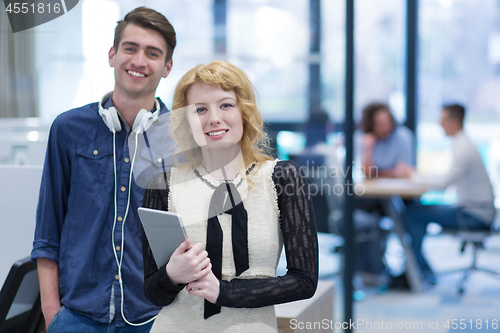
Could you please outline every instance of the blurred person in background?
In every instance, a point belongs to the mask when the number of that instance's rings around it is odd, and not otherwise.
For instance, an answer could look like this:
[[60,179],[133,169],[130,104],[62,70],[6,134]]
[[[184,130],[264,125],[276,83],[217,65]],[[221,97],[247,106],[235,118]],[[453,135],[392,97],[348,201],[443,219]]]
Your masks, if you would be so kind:
[[[400,163],[407,165],[414,165],[414,155],[413,134],[408,128],[402,125],[398,125],[387,104],[379,102],[372,102],[364,107],[362,114],[362,119],[359,125],[360,130],[355,133],[357,159],[366,178],[391,178],[396,176],[395,172],[396,166]],[[356,270],[364,273],[368,273],[366,282],[376,277],[383,277],[377,279],[383,281],[387,280],[390,287],[407,288],[408,285],[403,276],[391,277],[385,259],[388,231],[380,226],[381,217],[385,215],[382,199],[357,197],[355,201],[354,220],[357,243],[356,248],[358,255]]]
[[358,142],[357,146],[361,162],[362,170],[366,178],[391,178],[396,176],[394,171],[398,163],[403,163],[407,165],[414,165],[414,155],[413,134],[408,128],[402,125],[398,125],[387,104],[376,102],[368,104],[363,110],[360,126],[364,133]]
[[452,185],[456,189],[458,196],[458,201],[456,205],[423,205],[419,204],[409,207],[405,215],[405,225],[412,239],[412,246],[422,273],[423,277],[433,282],[435,278],[429,266],[422,253],[422,245],[428,223],[435,222],[446,228],[458,228],[463,230],[474,229],[489,229],[495,217],[494,197],[493,188],[478,150],[476,146],[463,130],[465,111],[464,106],[457,104],[445,105],[441,112],[441,124],[447,136],[453,137],[452,163],[450,168],[444,175],[424,176],[417,173],[413,167],[403,164],[398,165],[395,171],[398,176],[412,179],[427,186],[431,189],[443,190]]

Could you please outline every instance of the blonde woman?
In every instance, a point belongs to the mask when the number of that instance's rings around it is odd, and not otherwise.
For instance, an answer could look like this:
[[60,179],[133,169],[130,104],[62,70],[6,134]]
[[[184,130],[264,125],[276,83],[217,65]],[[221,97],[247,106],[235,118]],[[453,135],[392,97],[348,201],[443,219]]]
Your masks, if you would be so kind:
[[[215,61],[207,65],[199,65],[185,74],[176,87],[171,118],[171,134],[177,143],[177,151],[186,155],[186,162],[175,167],[167,174],[158,175],[151,181],[145,194],[143,206],[155,209],[177,212],[181,215],[189,239],[178,247],[165,266],[157,267],[145,235],[143,241],[145,273],[145,293],[149,300],[163,307],[150,332],[277,332],[276,317],[273,305],[311,297],[315,292],[318,276],[318,251],[314,215],[305,181],[296,164],[272,159],[267,153],[266,135],[263,131],[263,120],[257,108],[252,86],[246,75],[236,67],[224,61]],[[276,268],[284,244],[288,272],[283,276],[276,276]]]

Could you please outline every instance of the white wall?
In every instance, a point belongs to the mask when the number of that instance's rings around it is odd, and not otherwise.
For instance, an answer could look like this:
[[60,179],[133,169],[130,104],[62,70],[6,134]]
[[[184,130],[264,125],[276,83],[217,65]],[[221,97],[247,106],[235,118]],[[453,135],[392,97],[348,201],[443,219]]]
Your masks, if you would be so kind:
[[12,265],[15,261],[30,255],[32,246],[35,224],[35,216],[42,170],[42,166],[20,166],[0,165],[0,285],[2,285]]

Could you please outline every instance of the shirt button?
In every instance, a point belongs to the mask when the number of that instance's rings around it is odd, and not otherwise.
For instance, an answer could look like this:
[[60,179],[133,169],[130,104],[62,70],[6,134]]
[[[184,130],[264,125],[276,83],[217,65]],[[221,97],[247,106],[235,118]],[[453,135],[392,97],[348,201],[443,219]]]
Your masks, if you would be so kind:
[[120,215],[117,219],[120,223],[123,219]]
[[116,251],[120,251],[121,247],[119,246],[117,246],[115,247]]
[[158,158],[157,161],[159,163],[163,162],[162,161],[162,158]]
[[115,279],[118,280],[119,280],[119,275],[115,275]]
[[125,159],[124,157],[124,162],[126,163],[130,163],[128,162],[130,161],[128,157],[126,157]]
[[126,187],[122,186],[121,189],[122,192],[125,192],[126,191]]
[[95,155],[99,154],[98,153],[98,150],[94,150],[93,153]]

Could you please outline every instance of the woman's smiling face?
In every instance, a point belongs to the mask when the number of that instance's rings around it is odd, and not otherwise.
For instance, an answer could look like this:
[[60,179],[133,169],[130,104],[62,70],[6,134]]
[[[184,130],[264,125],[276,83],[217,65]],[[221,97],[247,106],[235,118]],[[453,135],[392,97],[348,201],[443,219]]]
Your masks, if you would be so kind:
[[195,82],[189,89],[186,96],[188,106],[187,109],[187,117],[196,143],[200,146],[207,146],[213,148],[221,148],[225,147],[229,144],[239,145],[243,135],[243,122],[241,109],[238,105],[238,101],[234,91],[225,91],[219,86],[210,86],[203,82]]

